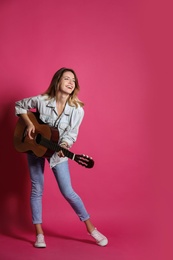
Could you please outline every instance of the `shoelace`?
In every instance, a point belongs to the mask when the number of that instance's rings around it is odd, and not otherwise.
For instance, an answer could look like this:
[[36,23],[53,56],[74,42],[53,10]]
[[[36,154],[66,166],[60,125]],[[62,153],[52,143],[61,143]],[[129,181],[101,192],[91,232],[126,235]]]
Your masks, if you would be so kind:
[[98,241],[102,241],[100,240],[104,239],[104,236],[96,230],[94,230],[94,233],[93,231],[92,236]]
[[37,237],[39,243],[45,242],[44,241],[44,236],[40,235]]

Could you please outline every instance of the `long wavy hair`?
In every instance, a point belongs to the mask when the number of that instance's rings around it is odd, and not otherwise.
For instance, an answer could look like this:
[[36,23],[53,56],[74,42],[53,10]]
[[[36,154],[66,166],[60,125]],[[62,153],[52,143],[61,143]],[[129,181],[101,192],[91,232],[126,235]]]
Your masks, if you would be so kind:
[[73,73],[74,74],[75,82],[75,87],[73,91],[69,96],[68,100],[67,101],[69,105],[73,106],[78,107],[78,105],[82,106],[83,108],[84,104],[83,102],[79,100],[77,96],[80,90],[80,88],[77,76],[74,70],[70,68],[66,68],[64,67],[60,69],[54,74],[54,75],[52,79],[48,88],[42,95],[48,95],[48,96],[50,99],[55,97],[59,86],[59,83],[63,75],[63,73],[69,71]]

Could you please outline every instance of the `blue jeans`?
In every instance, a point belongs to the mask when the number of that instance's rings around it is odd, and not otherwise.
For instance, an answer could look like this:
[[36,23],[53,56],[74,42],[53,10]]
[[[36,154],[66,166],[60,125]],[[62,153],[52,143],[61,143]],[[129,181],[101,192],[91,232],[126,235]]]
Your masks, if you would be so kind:
[[[44,183],[44,174],[45,158],[39,157],[34,156],[36,155],[31,154],[27,154],[29,168],[32,187],[31,188],[31,196],[30,198],[31,202],[32,218],[33,224],[37,224],[42,223],[42,199]],[[68,161],[66,161],[59,164],[58,164],[54,167],[52,169],[60,190],[65,199],[67,200],[78,216],[81,221],[85,221],[90,218],[80,197],[75,192],[72,187],[69,169],[68,165]]]

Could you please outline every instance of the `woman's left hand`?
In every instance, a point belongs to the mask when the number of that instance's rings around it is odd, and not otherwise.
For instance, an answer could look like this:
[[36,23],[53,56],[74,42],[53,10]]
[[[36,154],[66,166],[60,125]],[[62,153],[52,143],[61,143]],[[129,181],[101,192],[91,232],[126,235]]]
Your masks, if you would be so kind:
[[[67,149],[68,150],[69,149],[69,145],[65,142],[62,142],[60,145],[61,147]],[[57,153],[59,157],[65,157],[65,156],[62,150],[61,150]]]

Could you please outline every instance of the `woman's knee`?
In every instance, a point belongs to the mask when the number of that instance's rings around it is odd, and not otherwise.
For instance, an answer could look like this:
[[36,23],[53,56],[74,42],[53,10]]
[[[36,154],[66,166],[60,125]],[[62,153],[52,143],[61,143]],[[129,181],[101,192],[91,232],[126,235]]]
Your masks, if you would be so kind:
[[43,192],[43,185],[39,183],[34,183],[36,184],[32,184],[32,186],[31,193],[32,197],[38,197],[42,196]]
[[74,191],[73,189],[69,190],[68,188],[67,190],[63,190],[62,193],[62,194],[66,200],[67,199],[69,201],[73,201],[78,198],[78,196]]

